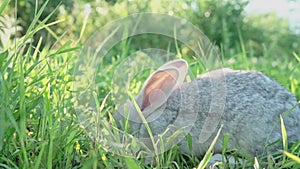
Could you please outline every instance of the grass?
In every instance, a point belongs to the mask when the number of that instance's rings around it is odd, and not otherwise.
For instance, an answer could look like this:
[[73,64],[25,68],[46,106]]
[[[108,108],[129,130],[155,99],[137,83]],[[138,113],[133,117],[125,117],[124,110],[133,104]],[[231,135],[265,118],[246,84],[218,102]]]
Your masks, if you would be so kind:
[[[109,152],[105,147],[91,138],[78,121],[78,115],[75,110],[73,94],[79,91],[73,91],[72,84],[74,80],[73,74],[77,55],[81,48],[81,44],[72,44],[71,41],[57,43],[62,45],[54,47],[50,44],[41,49],[39,45],[33,46],[28,42],[39,29],[50,29],[50,25],[59,23],[57,22],[46,24],[49,17],[38,23],[39,16],[44,9],[40,9],[30,28],[24,36],[15,42],[15,46],[5,50],[0,55],[0,168],[132,168],[136,169],[153,167],[146,164],[146,159],[142,159],[118,156]],[[258,58],[251,56],[251,49],[241,41],[242,52],[230,57],[223,57],[224,66],[236,69],[255,69],[263,72],[278,81],[295,94],[299,101],[300,95],[300,64],[299,55],[295,53],[292,58],[279,58],[269,57],[266,48],[266,54]],[[300,152],[300,140],[295,144],[288,146],[284,137],[284,150],[275,152],[252,159],[242,155],[242,161],[235,167],[231,166],[227,163],[222,164],[224,168],[260,168],[264,167],[273,168],[296,168],[300,166],[299,158]],[[112,97],[108,94],[112,88],[111,83],[113,72],[124,57],[113,59],[107,65],[103,60],[103,69],[99,70],[97,82],[99,82],[96,97],[99,101],[97,106],[101,113],[101,117],[108,117],[115,109]],[[157,168],[202,168],[212,154],[208,153],[204,161],[199,157],[178,153],[178,145],[167,152],[156,157]],[[232,156],[236,159],[240,157],[235,151],[226,149],[226,144],[231,135],[224,138],[223,161]],[[133,87],[140,86],[144,79],[148,76],[150,72],[143,72],[143,76],[137,78],[134,82]],[[193,71],[200,72],[194,63]],[[4,2],[0,9],[0,14],[5,4]],[[38,45],[44,40],[41,36]],[[283,126],[283,136],[285,131]]]

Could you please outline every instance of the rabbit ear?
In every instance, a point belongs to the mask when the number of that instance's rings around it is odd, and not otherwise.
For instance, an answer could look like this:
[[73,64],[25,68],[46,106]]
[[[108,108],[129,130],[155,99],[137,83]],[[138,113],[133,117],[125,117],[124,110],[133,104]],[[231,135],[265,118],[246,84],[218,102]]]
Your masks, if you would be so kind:
[[174,60],[167,63],[161,66],[160,69],[164,69],[173,68],[177,70],[178,70],[179,74],[179,76],[177,82],[178,84],[182,84],[184,81],[185,77],[187,73],[188,67],[188,65],[186,61],[181,59],[176,59],[178,60]]
[[141,91],[137,97],[137,101],[139,104],[140,108],[143,112],[145,117],[146,117],[156,109],[158,108],[165,103],[170,95],[174,89],[180,85],[184,80],[188,67],[187,62],[183,60],[176,60],[167,63],[163,65],[147,79]]

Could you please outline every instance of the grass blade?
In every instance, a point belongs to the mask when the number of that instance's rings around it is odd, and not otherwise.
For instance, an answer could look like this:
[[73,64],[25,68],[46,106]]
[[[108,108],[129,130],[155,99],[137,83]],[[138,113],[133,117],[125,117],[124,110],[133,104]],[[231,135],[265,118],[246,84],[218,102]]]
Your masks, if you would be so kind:
[[1,52],[0,50],[0,70],[1,70],[4,60],[4,59],[8,57],[8,51],[6,50],[5,52]]
[[254,159],[254,167],[253,165],[254,169],[259,169],[260,167],[259,163],[256,157]]
[[281,128],[282,136],[283,147],[284,151],[287,151],[288,147],[287,142],[287,135],[286,130],[282,116],[280,115]]
[[41,146],[41,150],[40,150],[39,154],[35,160],[34,164],[34,168],[37,169],[39,169],[41,166],[41,162],[43,154],[44,156],[44,151],[46,147],[47,143],[48,142],[44,142]]
[[8,4],[10,0],[4,0],[2,3],[1,7],[0,5],[0,16]]
[[223,127],[223,126],[222,124],[216,135],[213,141],[207,151],[200,163],[197,168],[198,169],[204,169],[208,163],[212,155],[212,153],[211,153],[213,148],[217,141],[220,135],[221,131]]
[[298,56],[294,51],[293,53],[294,58],[295,57],[298,62],[300,62],[300,56]]
[[125,162],[127,166],[127,168],[134,169],[141,169],[141,167],[139,167],[139,166],[132,158],[128,157],[126,157],[125,160]]
[[[282,142],[284,151],[287,151],[288,147],[287,142],[287,135],[286,130],[282,116],[280,115],[281,128],[282,138]],[[286,160],[286,158],[284,155],[282,162],[284,164]]]
[[[25,166],[23,167],[28,168],[29,168],[28,158],[26,148],[26,142],[25,144],[26,138],[26,124],[27,119],[26,114],[25,96],[26,88],[25,90],[24,71],[24,62],[22,54],[21,56],[20,54],[18,58],[19,60],[19,84],[18,86],[20,99],[19,102],[19,112],[20,118],[19,122],[20,132],[20,138],[21,148],[23,155],[24,159],[23,160]],[[29,54],[26,55],[29,57]]]
[[288,157],[294,160],[295,161],[300,164],[300,157],[297,156],[293,154],[286,151],[282,151],[283,153],[284,154]]
[[135,108],[137,111],[139,115],[142,120],[142,121],[145,125],[146,128],[151,140],[151,142],[153,146],[156,158],[157,165],[161,164],[159,163],[159,159],[157,155],[158,155],[158,150],[156,145],[155,142],[152,132],[148,124],[148,123],[139,107],[135,100],[133,96],[129,93],[130,98],[133,103]]

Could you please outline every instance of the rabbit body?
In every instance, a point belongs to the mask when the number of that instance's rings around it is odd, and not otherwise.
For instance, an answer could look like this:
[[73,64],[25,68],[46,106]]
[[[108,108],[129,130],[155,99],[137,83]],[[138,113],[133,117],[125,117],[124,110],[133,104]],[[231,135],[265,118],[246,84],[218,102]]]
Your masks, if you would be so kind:
[[[201,75],[196,79],[187,83],[177,84],[173,84],[173,89],[169,91],[162,89],[162,93],[168,93],[163,95],[165,98],[156,103],[155,100],[162,95],[153,94],[152,101],[147,95],[152,92],[148,90],[158,89],[152,86],[158,86],[159,89],[165,84],[155,85],[151,85],[152,80],[159,81],[158,78],[153,78],[155,73],[150,76],[142,90],[143,94],[139,94],[137,101],[143,112],[154,136],[164,133],[168,126],[183,126],[190,125],[191,129],[189,133],[192,137],[193,146],[192,151],[195,155],[202,155],[206,152],[217,132],[218,127],[223,123],[223,126],[220,137],[214,147],[214,152],[219,153],[222,151],[223,143],[223,138],[226,133],[230,133],[230,139],[227,146],[228,148],[241,149],[252,156],[262,153],[266,145],[282,138],[279,118],[282,114],[290,109],[297,104],[296,97],[280,84],[261,73],[254,71],[249,71],[225,69],[218,69]],[[283,117],[289,142],[300,140],[300,109],[297,107]],[[132,131],[137,132],[138,137],[143,138],[150,137],[144,124],[140,121],[136,121],[132,123]],[[185,67],[184,63],[172,67],[170,63],[166,63],[169,65],[155,72],[166,72],[174,69],[180,73],[180,68]],[[180,150],[185,153],[190,153],[189,147],[187,142],[184,138],[181,143]],[[278,149],[281,145],[279,141],[279,144],[275,144],[270,147],[272,149]],[[151,105],[154,101],[152,108],[147,111],[147,106]],[[146,108],[142,107],[146,101]],[[177,62],[184,62],[181,59]],[[133,116],[138,116],[135,112]],[[165,86],[170,87],[169,83]]]

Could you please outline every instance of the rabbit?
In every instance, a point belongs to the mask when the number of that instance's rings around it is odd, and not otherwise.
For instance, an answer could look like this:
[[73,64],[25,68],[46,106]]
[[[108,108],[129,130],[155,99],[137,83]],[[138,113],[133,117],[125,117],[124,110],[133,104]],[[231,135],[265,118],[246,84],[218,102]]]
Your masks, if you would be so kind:
[[[227,68],[218,69],[202,74],[190,82],[184,82],[188,69],[188,65],[186,61],[182,59],[177,59],[164,64],[156,71],[151,74],[145,82],[140,92],[135,98],[137,104],[149,126],[153,135],[156,136],[161,135],[166,132],[168,126],[172,132],[172,128],[186,127],[192,139],[192,148],[191,150],[186,138],[180,139],[179,150],[183,153],[193,154],[199,156],[204,155],[216,135],[218,128],[222,125],[221,133],[219,138],[213,149],[215,153],[221,153],[223,144],[223,138],[226,133],[229,133],[230,137],[227,148],[232,149],[239,149],[251,156],[256,156],[264,152],[266,145],[281,139],[280,115],[283,116],[285,126],[289,142],[294,142],[300,139],[300,110],[295,96],[285,88],[277,82],[271,79],[262,73],[256,71],[240,70],[234,70]],[[149,138],[149,133],[133,102],[129,101],[118,108],[113,117],[117,123],[127,117],[130,123],[130,132],[135,134],[138,138],[145,139],[145,144],[151,147],[151,142],[145,138]],[[280,149],[282,145],[279,143],[268,146],[272,150]],[[126,107],[127,115],[125,112],[124,107]],[[286,111],[290,111],[285,115]]]

